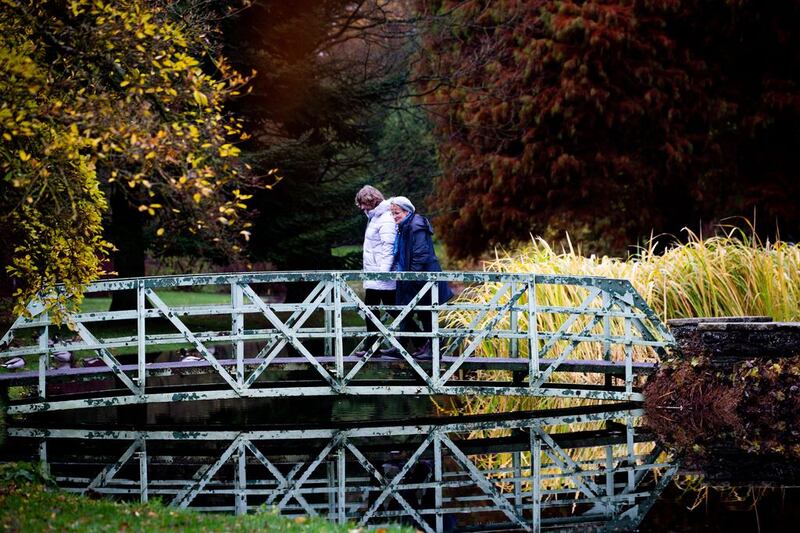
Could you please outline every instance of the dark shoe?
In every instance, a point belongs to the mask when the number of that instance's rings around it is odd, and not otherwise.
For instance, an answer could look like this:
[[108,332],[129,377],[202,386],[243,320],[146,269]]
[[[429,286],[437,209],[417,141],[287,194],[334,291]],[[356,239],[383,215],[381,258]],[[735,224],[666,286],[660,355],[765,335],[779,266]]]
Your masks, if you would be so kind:
[[403,357],[399,350],[395,347],[391,347],[386,349],[382,349],[378,351],[378,355],[382,357],[393,358],[397,358],[399,359]]
[[412,356],[414,359],[427,360],[432,359],[432,351],[431,340],[427,340],[419,349],[414,352]]

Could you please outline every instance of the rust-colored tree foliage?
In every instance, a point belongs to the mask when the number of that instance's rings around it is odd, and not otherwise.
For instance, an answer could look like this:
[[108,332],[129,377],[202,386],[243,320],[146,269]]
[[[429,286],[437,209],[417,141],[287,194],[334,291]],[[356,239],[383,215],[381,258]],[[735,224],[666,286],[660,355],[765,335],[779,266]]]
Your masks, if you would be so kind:
[[607,251],[620,251],[652,231],[678,232],[683,226],[754,212],[773,227],[777,220],[784,238],[799,228],[800,217],[793,203],[800,195],[798,183],[800,92],[798,86],[800,1],[761,2],[745,0],[599,0],[576,1],[512,0],[498,2],[419,0],[420,11],[427,23],[423,72],[428,76],[426,101],[438,121],[445,176],[437,185],[434,203],[442,210],[438,222],[449,250],[457,256],[478,255],[490,245],[528,239],[529,233],[551,236],[569,231]]

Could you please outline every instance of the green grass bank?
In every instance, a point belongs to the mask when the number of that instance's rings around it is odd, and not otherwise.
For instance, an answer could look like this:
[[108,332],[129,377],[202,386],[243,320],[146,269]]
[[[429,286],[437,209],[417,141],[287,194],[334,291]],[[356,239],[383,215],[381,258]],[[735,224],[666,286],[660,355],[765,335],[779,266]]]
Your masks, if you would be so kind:
[[414,529],[394,526],[358,528],[354,525],[336,525],[324,519],[312,517],[285,518],[268,509],[242,516],[203,513],[166,507],[157,500],[144,504],[119,503],[103,499],[93,499],[52,488],[47,478],[31,465],[1,465],[0,470],[0,527],[1,531],[30,533],[46,531],[117,532],[127,531],[144,532],[176,531],[187,532],[233,532],[264,531],[308,533],[322,532],[343,533],[367,532],[388,533],[413,533]]

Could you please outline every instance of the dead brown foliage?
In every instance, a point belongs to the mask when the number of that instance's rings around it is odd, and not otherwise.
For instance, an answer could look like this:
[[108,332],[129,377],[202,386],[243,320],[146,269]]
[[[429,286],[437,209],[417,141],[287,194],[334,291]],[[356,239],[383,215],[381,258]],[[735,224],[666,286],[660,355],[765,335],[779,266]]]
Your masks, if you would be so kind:
[[649,379],[645,389],[646,424],[658,435],[663,442],[680,450],[690,450],[696,453],[723,436],[732,438],[742,450],[757,453],[787,453],[800,458],[800,419],[797,415],[800,404],[800,356],[773,360],[749,360],[726,372],[714,367],[708,359],[695,360],[693,364],[686,361],[679,361],[667,364]]

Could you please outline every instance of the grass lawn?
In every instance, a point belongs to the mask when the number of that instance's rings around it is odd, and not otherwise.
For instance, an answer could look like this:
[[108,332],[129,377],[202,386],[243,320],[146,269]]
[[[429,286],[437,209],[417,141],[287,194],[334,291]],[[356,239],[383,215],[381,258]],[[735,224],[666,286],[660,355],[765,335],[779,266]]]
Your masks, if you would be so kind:
[[102,499],[94,499],[58,490],[40,482],[42,476],[30,465],[11,465],[0,466],[0,528],[4,531],[36,532],[41,531],[74,531],[89,532],[112,531],[171,531],[194,532],[260,531],[297,532],[325,532],[344,533],[362,531],[409,533],[415,530],[396,526],[375,527],[368,529],[359,529],[354,524],[337,525],[321,518],[311,517],[284,518],[271,510],[256,512],[243,516],[203,513],[166,507],[157,500],[147,504],[119,503]]
[[[173,306],[178,305],[204,305],[223,304],[230,303],[230,294],[224,293],[201,292],[187,291],[175,291],[159,290],[157,293],[167,305]],[[87,313],[92,312],[102,312],[108,310],[111,302],[111,297],[86,297],[81,306],[81,312]]]

